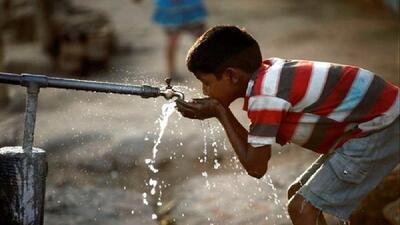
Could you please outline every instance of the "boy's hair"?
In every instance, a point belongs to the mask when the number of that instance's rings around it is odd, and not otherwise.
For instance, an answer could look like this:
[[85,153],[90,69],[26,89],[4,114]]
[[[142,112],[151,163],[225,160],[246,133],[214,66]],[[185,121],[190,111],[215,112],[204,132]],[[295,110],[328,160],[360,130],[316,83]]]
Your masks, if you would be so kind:
[[216,75],[218,79],[220,79],[223,71],[228,67],[237,68],[249,73],[253,73],[258,69],[262,62],[262,58],[260,48],[256,40],[243,29],[241,29],[235,26],[224,25],[222,26],[216,26],[208,30],[200,37],[197,40],[190,49],[187,54],[186,63],[189,71],[195,74],[199,72],[204,73],[212,73]]

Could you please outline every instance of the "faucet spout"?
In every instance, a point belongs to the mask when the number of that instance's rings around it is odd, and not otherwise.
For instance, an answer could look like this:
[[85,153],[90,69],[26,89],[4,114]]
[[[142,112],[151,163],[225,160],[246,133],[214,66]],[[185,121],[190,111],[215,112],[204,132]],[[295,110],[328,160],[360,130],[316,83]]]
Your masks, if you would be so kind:
[[184,93],[176,90],[174,89],[173,88],[171,84],[172,79],[170,77],[165,79],[166,85],[165,89],[164,89],[160,91],[160,95],[164,96],[165,99],[169,100],[175,97],[178,99],[180,99],[184,100]]
[[184,99],[184,94],[183,92],[177,91],[171,88],[166,88],[166,89],[161,91],[160,93],[165,99],[169,100],[175,97],[179,99]]

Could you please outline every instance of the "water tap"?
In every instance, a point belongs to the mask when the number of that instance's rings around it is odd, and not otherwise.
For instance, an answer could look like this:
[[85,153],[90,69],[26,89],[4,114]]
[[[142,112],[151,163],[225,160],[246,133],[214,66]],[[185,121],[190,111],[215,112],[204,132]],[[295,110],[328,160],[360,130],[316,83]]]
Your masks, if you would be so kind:
[[164,96],[165,99],[169,100],[175,97],[179,99],[184,99],[184,95],[183,92],[178,91],[174,90],[171,84],[171,78],[167,78],[165,81],[167,85],[165,89],[163,90],[161,90],[161,95]]

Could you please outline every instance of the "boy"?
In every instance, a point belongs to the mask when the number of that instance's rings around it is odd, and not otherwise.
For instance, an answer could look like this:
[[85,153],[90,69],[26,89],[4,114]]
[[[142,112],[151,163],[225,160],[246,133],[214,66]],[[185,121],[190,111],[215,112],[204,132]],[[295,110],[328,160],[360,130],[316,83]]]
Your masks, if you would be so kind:
[[[376,186],[395,166],[399,161],[399,88],[387,82],[368,71],[357,67],[321,62],[314,62],[302,60],[287,60],[272,58],[262,62],[259,44],[245,31],[234,26],[218,26],[209,30],[200,37],[190,49],[187,56],[187,68],[202,82],[204,95],[210,98],[195,99],[191,102],[177,101],[177,107],[184,117],[198,119],[217,118],[223,126],[239,160],[250,176],[260,178],[266,173],[268,162],[271,156],[271,144],[276,142],[282,145],[290,142],[324,155],[289,188],[288,194],[289,200],[288,209],[291,219],[295,225],[326,224],[322,212],[332,214],[343,220],[347,220],[362,198]],[[245,98],[244,108],[248,113],[251,123],[249,132],[238,122],[228,107],[236,98]]]

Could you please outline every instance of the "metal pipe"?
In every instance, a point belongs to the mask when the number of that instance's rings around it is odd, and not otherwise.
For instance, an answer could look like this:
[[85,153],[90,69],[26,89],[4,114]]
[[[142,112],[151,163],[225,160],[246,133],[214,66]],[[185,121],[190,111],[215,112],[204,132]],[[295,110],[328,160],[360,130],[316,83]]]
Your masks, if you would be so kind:
[[163,90],[159,88],[146,85],[133,85],[117,83],[103,82],[84,80],[71,79],[48,77],[43,75],[25,74],[20,75],[16,74],[6,73],[0,73],[0,83],[12,84],[16,85],[20,85],[28,87],[30,83],[35,83],[41,88],[56,88],[78,90],[98,92],[109,93],[123,94],[134,95],[138,95],[144,98],[157,97],[162,96],[168,99],[175,97],[179,98],[183,98],[185,96],[181,92],[174,90],[170,87]]
[[22,147],[25,153],[27,153],[31,154],[32,152],[34,137],[34,133],[36,117],[37,107],[38,102],[39,86],[35,83],[30,83],[27,89],[26,107],[25,110],[25,119],[24,130],[23,145]]
[[0,83],[8,84],[19,85],[20,85],[21,81],[20,75],[11,73],[6,73],[0,72]]
[[38,83],[40,87],[49,88],[56,88],[77,90],[98,92],[107,93],[125,94],[132,95],[138,95],[145,98],[154,97],[160,96],[160,88],[144,85],[140,86],[124,84],[104,82],[81,80],[74,79],[56,78],[39,75],[26,74],[22,74],[21,79],[22,84],[27,83],[33,82]]
[[150,86],[146,85],[139,86],[123,84],[115,83],[102,82],[77,80],[69,79],[53,78],[49,78],[47,82],[48,82],[47,87],[56,88],[60,88],[78,90],[99,92],[108,93],[124,94],[133,95],[138,95],[145,98],[156,97],[160,96],[160,88]]

